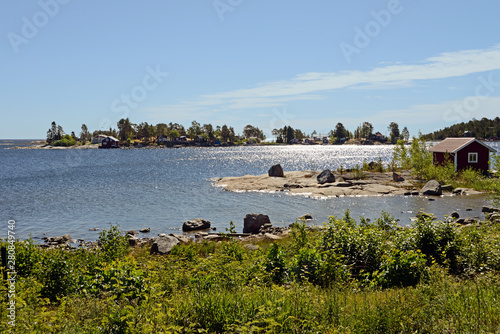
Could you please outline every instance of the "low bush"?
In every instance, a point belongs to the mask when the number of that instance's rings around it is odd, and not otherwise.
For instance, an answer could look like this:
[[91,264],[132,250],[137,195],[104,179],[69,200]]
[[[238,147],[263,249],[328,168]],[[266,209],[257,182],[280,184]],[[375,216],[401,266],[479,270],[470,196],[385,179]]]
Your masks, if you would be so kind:
[[55,146],[73,146],[77,143],[75,139],[74,139],[69,135],[65,135],[62,139],[57,141],[52,144]]

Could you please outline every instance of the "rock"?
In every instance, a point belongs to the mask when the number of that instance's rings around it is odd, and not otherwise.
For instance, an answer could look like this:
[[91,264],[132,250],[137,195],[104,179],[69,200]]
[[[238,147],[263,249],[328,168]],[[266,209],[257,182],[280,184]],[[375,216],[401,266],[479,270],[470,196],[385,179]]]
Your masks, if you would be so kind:
[[297,220],[313,220],[313,218],[311,214],[306,214],[302,216],[297,218]]
[[442,185],[441,188],[442,191],[451,192],[453,191],[453,186],[451,185]]
[[203,230],[208,229],[211,227],[211,223],[207,220],[206,220],[199,218],[197,218],[192,220],[184,222],[182,228],[183,231],[188,231]]
[[132,237],[130,238],[129,239],[129,245],[132,247],[134,247],[138,245],[139,241],[140,240],[136,237]]
[[402,182],[406,180],[400,175],[394,172],[393,173],[393,181],[396,182]]
[[303,186],[299,184],[294,184],[286,183],[282,186],[287,189],[292,189],[303,188]]
[[202,240],[211,241],[220,241],[229,240],[229,238],[228,237],[216,234],[211,234],[202,238],[204,239]]
[[492,222],[500,222],[500,214],[498,213],[494,213],[492,214],[487,218]]
[[420,193],[421,195],[440,196],[442,193],[441,186],[438,181],[434,180],[431,180],[426,183],[426,185],[421,189]]
[[257,245],[249,243],[250,244],[245,244],[244,243],[243,248],[247,249],[251,251],[255,251],[261,248]]
[[150,253],[153,254],[161,254],[161,255],[169,253],[175,245],[179,244],[179,242],[177,238],[170,236],[160,236],[162,237],[158,237],[154,240]]
[[477,220],[473,218],[459,218],[454,221],[456,224],[463,225],[468,225],[472,224],[477,223]]
[[412,191],[411,194],[413,196],[418,196],[419,194],[419,192],[417,191]]
[[337,182],[335,185],[338,187],[348,187],[352,186],[352,183],[350,182],[345,181],[343,182]]
[[466,211],[474,211],[472,209],[468,208],[467,207]]
[[[182,235],[174,234],[170,234],[170,236],[174,237],[178,240],[181,245],[186,244],[190,242],[190,238],[187,237]],[[166,236],[165,234],[164,236]]]
[[270,224],[271,223],[269,218],[267,215],[259,214],[255,214],[251,213],[253,214],[247,214],[245,218],[244,219],[244,224],[243,233],[250,233],[255,234],[259,233],[261,227],[266,224]]
[[450,217],[454,219],[458,219],[459,218],[459,214],[455,211],[454,213],[453,211],[450,215]]
[[268,240],[280,240],[283,238],[281,237],[280,236],[269,233],[265,233],[264,238]]
[[168,236],[164,233],[160,233],[159,235],[158,233],[158,237],[163,237]]
[[421,210],[419,210],[419,211],[416,215],[417,218],[424,217],[422,218],[436,219],[436,217],[431,213],[427,213]]
[[59,244],[64,244],[71,240],[72,239],[70,235],[69,234],[65,234],[65,235],[57,237],[48,238],[46,241],[50,244],[56,245]]
[[323,171],[317,176],[317,180],[319,184],[331,183],[335,182],[335,177],[333,173],[328,169],[327,169]]
[[98,231],[101,229],[97,228],[90,228],[89,231]]
[[500,209],[495,208],[486,206],[483,206],[481,211],[484,213],[495,213],[500,212]]
[[139,234],[140,233],[134,230],[130,230],[132,231],[127,231],[126,234],[126,236],[130,238],[137,237],[138,237]]
[[148,227],[149,228],[144,228],[139,231],[139,232],[144,233],[149,233],[150,232],[150,228]]
[[455,195],[464,195],[466,194],[466,190],[462,188],[457,188],[455,189],[451,192]]
[[277,165],[274,165],[269,169],[268,174],[269,177],[284,177],[284,174],[283,169],[280,164],[275,164]]

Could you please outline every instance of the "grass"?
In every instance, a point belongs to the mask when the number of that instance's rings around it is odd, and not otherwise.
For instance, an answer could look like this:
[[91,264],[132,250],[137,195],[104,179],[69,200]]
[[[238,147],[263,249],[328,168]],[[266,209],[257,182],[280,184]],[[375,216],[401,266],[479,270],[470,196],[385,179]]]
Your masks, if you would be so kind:
[[[408,228],[399,228],[387,212],[374,222],[355,221],[348,212],[340,219],[331,217],[322,231],[309,230],[303,222],[296,223],[287,238],[276,242],[265,240],[256,242],[258,250],[249,250],[241,241],[199,242],[175,247],[168,256],[149,255],[149,248],[130,249],[116,226],[100,234],[98,250],[41,250],[31,241],[16,242],[16,261],[18,273],[16,284],[16,333],[274,333],[487,333],[500,331],[500,226],[484,222],[477,226],[459,228],[448,222],[420,219]],[[7,309],[2,307],[0,331],[7,333],[13,329],[7,323]],[[8,302],[6,288],[3,284],[0,288],[0,301]]]

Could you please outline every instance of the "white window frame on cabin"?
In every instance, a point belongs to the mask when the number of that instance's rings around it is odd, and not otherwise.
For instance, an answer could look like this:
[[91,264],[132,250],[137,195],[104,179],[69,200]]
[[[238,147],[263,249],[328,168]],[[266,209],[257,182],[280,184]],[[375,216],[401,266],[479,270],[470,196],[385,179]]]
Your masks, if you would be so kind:
[[478,163],[478,153],[476,152],[472,152],[468,153],[468,163]]

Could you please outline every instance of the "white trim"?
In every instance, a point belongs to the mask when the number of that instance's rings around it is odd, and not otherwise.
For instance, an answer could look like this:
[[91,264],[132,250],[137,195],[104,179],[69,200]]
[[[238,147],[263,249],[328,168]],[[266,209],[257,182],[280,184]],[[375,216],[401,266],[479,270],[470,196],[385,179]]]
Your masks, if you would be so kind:
[[458,154],[455,153],[454,156],[454,162],[455,172],[457,172],[457,158]]
[[[478,156],[479,156],[478,152],[469,152],[468,155],[468,163],[478,163]],[[470,159],[473,157],[475,157],[475,159]]]
[[455,153],[468,146],[474,142],[476,142],[480,144],[486,148],[490,151],[495,153],[496,151],[496,150],[492,148],[480,141],[475,138],[473,140],[463,145],[455,150],[454,153]]

